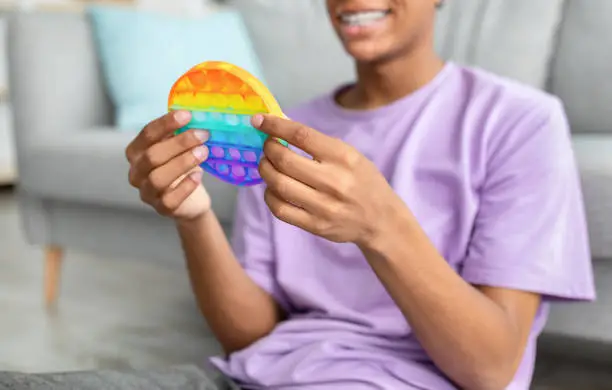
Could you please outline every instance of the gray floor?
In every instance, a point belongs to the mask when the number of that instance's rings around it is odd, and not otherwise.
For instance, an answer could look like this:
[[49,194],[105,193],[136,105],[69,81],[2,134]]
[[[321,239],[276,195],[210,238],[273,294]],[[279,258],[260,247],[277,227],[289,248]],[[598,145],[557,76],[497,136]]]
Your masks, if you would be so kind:
[[[145,368],[187,363],[202,363],[208,356],[218,353],[218,346],[211,337],[195,306],[184,270],[130,259],[101,259],[82,253],[68,252],[65,263],[59,309],[53,313],[46,312],[42,305],[42,254],[40,249],[31,247],[25,243],[20,231],[15,200],[11,191],[0,190],[0,370],[13,370],[29,372],[69,371],[105,368]],[[604,369],[584,362],[574,363],[547,358],[539,360],[534,390],[597,390],[612,389],[612,369],[607,375]]]
[[100,259],[82,253],[68,252],[65,259],[60,304],[56,313],[47,313],[42,305],[42,254],[40,249],[31,247],[24,242],[19,227],[15,202],[10,193],[0,190],[0,370],[16,370],[34,372],[133,367],[138,368],[205,361],[207,356],[218,353],[218,347],[209,334],[195,306],[184,270],[122,259]]

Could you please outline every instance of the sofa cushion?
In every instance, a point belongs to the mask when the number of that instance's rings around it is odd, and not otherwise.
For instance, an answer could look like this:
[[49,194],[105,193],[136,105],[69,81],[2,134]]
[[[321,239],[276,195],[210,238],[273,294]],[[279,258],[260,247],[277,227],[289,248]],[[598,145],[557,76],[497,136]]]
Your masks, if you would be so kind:
[[175,81],[185,72],[201,62],[211,60],[231,62],[246,69],[258,77],[262,77],[259,63],[240,15],[234,11],[215,12],[203,18],[178,17],[130,9],[125,7],[93,6],[89,10],[103,71],[111,97],[117,109],[117,125],[119,129],[137,131],[152,119],[162,115],[167,111],[168,94]]
[[[151,210],[140,201],[138,191],[129,185],[128,180],[129,166],[125,157],[124,151],[134,135],[122,133],[113,128],[97,128],[61,137],[46,138],[26,152],[28,175],[22,178],[21,186],[30,194],[42,197],[91,204]],[[203,181],[213,200],[213,207],[222,222],[232,222],[233,212],[236,189],[208,175],[204,175]]]
[[593,256],[597,259],[612,259],[612,136],[604,135],[588,135],[575,135],[573,143],[580,170],[581,175]]
[[573,131],[578,132],[612,132],[612,73],[612,0],[568,0],[564,19],[559,37],[559,46],[552,70],[550,90],[564,100]]
[[555,43],[556,32],[562,16],[564,0],[453,0],[446,2],[439,15],[436,28],[436,47],[441,56],[463,64],[481,67],[498,74],[515,79],[536,87],[545,87],[548,76],[548,70]]

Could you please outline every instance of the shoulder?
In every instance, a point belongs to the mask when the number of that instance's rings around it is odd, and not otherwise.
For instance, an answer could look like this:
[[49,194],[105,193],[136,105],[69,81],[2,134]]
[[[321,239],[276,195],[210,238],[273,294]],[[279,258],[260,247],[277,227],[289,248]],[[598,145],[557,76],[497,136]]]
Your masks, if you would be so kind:
[[[458,82],[462,83],[463,97],[463,114],[472,123],[477,123],[478,137],[490,158],[507,156],[523,148],[530,148],[533,153],[543,153],[547,150],[558,152],[562,149],[566,152],[571,148],[570,129],[562,102],[556,97],[540,89],[477,68],[459,67],[458,74]],[[542,157],[554,159],[552,155]]]
[[458,66],[458,79],[463,88],[467,107],[481,110],[486,118],[494,123],[505,122],[508,127],[515,121],[530,120],[534,122],[545,122],[552,116],[565,115],[563,105],[558,98],[538,88],[477,68]]

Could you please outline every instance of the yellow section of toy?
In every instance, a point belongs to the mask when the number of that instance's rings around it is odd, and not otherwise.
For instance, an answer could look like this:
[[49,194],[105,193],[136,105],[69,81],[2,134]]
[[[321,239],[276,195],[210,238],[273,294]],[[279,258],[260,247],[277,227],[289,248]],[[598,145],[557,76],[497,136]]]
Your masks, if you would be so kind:
[[184,74],[173,86],[168,101],[169,110],[183,109],[195,111],[200,110],[250,115],[261,113],[269,113],[284,117],[281,109],[276,100],[264,84],[255,77],[245,70],[232,64],[212,61],[197,65]]

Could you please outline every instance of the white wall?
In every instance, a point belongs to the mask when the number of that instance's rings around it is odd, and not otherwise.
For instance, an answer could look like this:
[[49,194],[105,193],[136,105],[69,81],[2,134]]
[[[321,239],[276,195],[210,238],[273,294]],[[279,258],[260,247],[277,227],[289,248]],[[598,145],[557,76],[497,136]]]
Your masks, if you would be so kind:
[[5,18],[1,17],[0,13],[0,88],[4,88],[7,84],[7,68],[6,63],[7,65],[6,56],[6,25]]
[[[7,101],[0,101],[0,185],[12,183],[16,175],[15,156],[13,134],[10,109]],[[5,91],[7,87],[7,73],[6,42],[6,26],[4,18],[0,18],[0,90]]]

